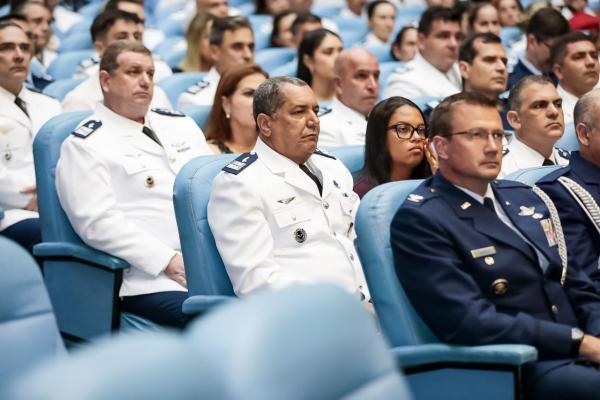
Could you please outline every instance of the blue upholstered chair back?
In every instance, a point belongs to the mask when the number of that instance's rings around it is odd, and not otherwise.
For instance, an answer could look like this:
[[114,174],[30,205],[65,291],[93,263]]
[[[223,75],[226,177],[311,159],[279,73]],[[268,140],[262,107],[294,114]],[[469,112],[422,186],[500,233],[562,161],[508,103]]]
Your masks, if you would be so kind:
[[60,204],[55,185],[55,175],[56,165],[60,156],[60,151],[62,143],[77,125],[81,121],[91,113],[88,112],[72,112],[62,114],[53,118],[43,125],[34,140],[33,149],[35,162],[38,202],[43,242],[66,242],[78,244],[82,244],[81,240],[73,230]]
[[386,44],[386,45],[369,46],[364,48],[368,51],[377,59],[379,63],[397,61],[392,57],[391,50],[391,46]]
[[186,164],[177,175],[174,186],[174,206],[186,270],[189,296],[198,295],[234,295],[232,286],[218,251],[207,220],[207,207],[214,178],[228,162],[234,159],[237,155],[199,156]]
[[58,55],[51,63],[46,72],[56,80],[71,79],[78,68],[81,61],[92,56],[95,52],[89,48],[84,50],[78,50],[65,52]]
[[356,220],[357,239],[356,244],[379,319],[383,331],[393,347],[438,342],[435,336],[416,313],[400,284],[395,272],[390,240],[390,226],[392,218],[405,199],[421,182],[420,180],[409,180],[384,184],[376,187],[369,191],[361,201]]
[[259,64],[264,70],[268,72],[273,70],[273,69],[290,62],[296,57],[296,50],[291,48],[267,48],[257,52],[254,59],[255,63]]
[[208,363],[209,385],[205,393],[208,397],[226,400],[241,399],[411,399],[410,395],[385,342],[378,333],[371,317],[353,296],[334,286],[321,284],[312,286],[294,286],[278,291],[261,293],[239,302],[226,305],[196,322],[189,331],[189,350]]
[[51,358],[64,353],[64,349],[50,302],[38,265],[30,255],[20,246],[6,238],[0,237],[0,291],[2,298],[0,305],[0,398],[9,399],[3,393],[10,382],[44,359]]
[[212,110],[212,103],[211,105],[197,106],[188,106],[182,107],[180,111],[192,118],[201,129],[205,130],[207,124]]
[[164,90],[168,97],[171,103],[175,108],[179,96],[190,86],[201,80],[206,74],[202,72],[193,72],[187,73],[177,73],[158,82],[158,85]]
[[91,50],[93,46],[92,38],[89,31],[79,31],[68,35],[64,37],[60,44],[58,51],[61,53],[80,50]]
[[556,146],[565,150],[569,151],[575,151],[579,150],[579,142],[578,142],[573,122],[571,122],[566,124],[563,136],[557,141]]
[[82,82],[82,79],[63,79],[52,82],[44,88],[43,92],[55,98],[60,101],[63,101],[66,95],[78,85]]
[[354,145],[350,146],[342,146],[329,149],[329,153],[341,161],[352,174],[354,178],[357,178],[364,166],[364,145]]
[[550,173],[561,167],[562,166],[543,166],[524,169],[516,171],[509,175],[504,178],[510,180],[516,181],[532,186],[540,179]]
[[379,78],[380,82],[380,87],[381,87],[379,96],[382,101],[383,89],[385,86],[390,75],[397,69],[405,65],[405,63],[398,61],[389,61],[380,63],[380,74]]
[[165,332],[139,333],[120,336],[93,344],[65,358],[41,366],[25,376],[14,385],[10,399],[17,400],[37,399],[42,400],[76,399],[97,400],[107,399],[120,400],[143,399],[147,400],[172,399],[203,399],[201,390],[204,374],[203,370],[207,360],[200,360],[189,356],[188,347],[180,335]]

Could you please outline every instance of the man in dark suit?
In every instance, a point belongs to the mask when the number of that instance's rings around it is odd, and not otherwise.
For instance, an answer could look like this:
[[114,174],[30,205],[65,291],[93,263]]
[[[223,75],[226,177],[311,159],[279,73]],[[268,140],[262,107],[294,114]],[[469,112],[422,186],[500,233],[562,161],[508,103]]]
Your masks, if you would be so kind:
[[556,77],[551,76],[550,53],[551,48],[558,37],[569,32],[569,25],[565,18],[556,10],[552,8],[542,8],[535,13],[531,18],[527,26],[526,33],[527,46],[524,55],[520,56],[518,61],[509,75],[508,82],[508,88],[509,90],[522,78],[529,75],[546,75],[553,78],[553,83],[557,83]]
[[564,230],[568,250],[569,266],[583,270],[589,275],[596,287],[600,291],[600,272],[599,268],[600,246],[600,214],[598,206],[600,202],[600,113],[600,90],[595,90],[583,96],[577,103],[574,114],[577,138],[581,149],[571,153],[570,164],[565,167],[551,173],[540,180],[537,185],[548,194],[556,205]]
[[391,242],[397,275],[416,310],[441,341],[465,345],[512,343],[533,345],[538,349],[539,361],[525,366],[523,372],[527,399],[597,399],[600,392],[600,372],[594,365],[600,360],[600,314],[600,298],[585,273],[567,266],[563,253],[564,244],[558,215],[550,212],[544,199],[535,194],[530,187],[516,182],[495,180],[500,170],[504,133],[495,102],[465,92],[447,98],[434,109],[430,122],[430,139],[438,152],[439,172],[418,187],[401,206],[391,224]]

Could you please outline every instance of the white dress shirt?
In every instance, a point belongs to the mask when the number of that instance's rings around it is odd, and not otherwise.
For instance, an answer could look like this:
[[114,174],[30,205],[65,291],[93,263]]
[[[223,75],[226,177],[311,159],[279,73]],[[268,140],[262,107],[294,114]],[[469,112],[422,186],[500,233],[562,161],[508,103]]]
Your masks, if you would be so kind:
[[[503,157],[501,171],[499,177],[503,178],[516,171],[527,168],[538,167],[543,165],[545,158],[544,156],[522,142],[515,136],[507,146]],[[551,161],[556,165],[568,165],[569,161],[569,153],[563,149],[559,149],[555,147],[549,159]]]
[[350,108],[344,104],[336,97],[331,104],[331,111],[326,111],[320,118],[320,132],[318,142],[320,148],[349,145],[364,145],[367,125],[366,117],[360,113]]

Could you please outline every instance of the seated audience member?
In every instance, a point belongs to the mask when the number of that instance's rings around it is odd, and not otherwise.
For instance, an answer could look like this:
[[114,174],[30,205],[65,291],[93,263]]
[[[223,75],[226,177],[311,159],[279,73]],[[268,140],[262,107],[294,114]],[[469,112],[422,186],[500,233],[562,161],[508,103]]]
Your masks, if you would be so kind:
[[286,47],[293,48],[295,47],[293,38],[294,38],[291,27],[297,15],[294,11],[288,10],[278,14],[274,17],[272,30],[270,38],[270,47]]
[[435,145],[439,162],[438,172],[419,186],[400,207],[391,224],[391,246],[397,275],[417,313],[441,341],[459,345],[522,344],[537,347],[538,361],[522,365],[524,398],[536,400],[573,399],[597,399],[600,388],[600,373],[595,366],[600,360],[600,297],[583,271],[568,265],[559,252],[563,237],[554,208],[528,186],[517,182],[496,180],[502,160],[502,146],[505,136],[495,102],[469,93],[461,93],[444,99],[430,117],[430,139]]
[[251,151],[255,147],[257,136],[256,124],[254,120],[252,107],[254,94],[259,84],[268,78],[268,74],[257,64],[244,64],[231,67],[223,75],[218,85],[205,136],[208,144],[214,154],[231,153],[242,153]]
[[110,0],[105,4],[104,10],[117,9],[137,15],[144,25],[143,36],[143,42],[145,46],[151,50],[159,44],[165,39],[165,35],[162,30],[155,28],[145,26],[145,15],[144,2],[143,0]]
[[351,48],[341,52],[335,61],[334,72],[335,97],[329,109],[319,114],[320,124],[320,131],[318,143],[319,148],[336,146],[364,144],[367,124],[367,116],[376,103],[379,93],[379,66],[376,58],[366,50],[361,48]]
[[396,61],[408,62],[414,59],[418,51],[418,31],[416,27],[410,25],[402,28],[398,33],[391,47],[392,56]]
[[569,32],[570,28],[568,23],[562,15],[556,10],[552,8],[542,8],[532,16],[527,24],[526,33],[526,49],[524,54],[520,55],[517,63],[509,75],[508,87],[509,91],[522,78],[529,75],[547,75],[551,73],[550,56],[550,50],[558,37]]
[[305,33],[314,30],[318,29],[323,28],[321,18],[309,12],[297,12],[296,17],[292,23],[291,28],[290,27],[293,38],[294,48],[299,48],[301,42],[303,38]]
[[515,135],[504,151],[501,174],[504,177],[518,170],[546,165],[566,165],[569,161],[569,152],[554,147],[555,143],[562,137],[564,129],[564,118],[562,108],[562,100],[551,81],[547,77],[531,75],[524,78],[515,85],[511,91],[508,100],[509,110],[507,114],[508,121],[514,130]]
[[184,8],[182,10],[172,14],[168,19],[177,20],[181,20],[186,27],[194,16],[204,14],[209,14],[217,18],[222,18],[230,16],[237,16],[241,12],[233,7],[229,7],[229,3],[228,0],[196,0],[194,1],[188,1]]
[[519,0],[495,0],[493,4],[495,5],[498,11],[498,15],[500,23],[502,27],[512,27],[518,25],[522,20],[522,16],[523,8]]
[[431,171],[437,167],[435,159],[431,154],[426,142],[427,136],[426,118],[418,106],[408,99],[400,97],[391,97],[377,104],[371,112],[367,128],[365,148],[365,164],[362,172],[354,187],[354,191],[362,198],[369,190],[378,185],[388,182],[411,179],[422,179],[431,175]]
[[318,104],[312,90],[304,81],[289,77],[270,78],[259,86],[254,96],[253,111],[259,135],[254,151],[245,153],[228,165],[215,177],[208,206],[208,221],[218,249],[236,294],[241,297],[260,290],[278,289],[291,284],[326,282],[336,284],[349,292],[369,298],[360,262],[353,244],[355,238],[354,221],[359,199],[352,189],[352,176],[340,161],[316,149],[319,132]]
[[557,91],[563,100],[562,105],[565,120],[565,124],[573,122],[573,110],[578,99],[586,93],[590,91],[598,84],[600,69],[600,65],[598,59],[598,52],[595,47],[594,41],[588,36],[579,32],[573,32],[558,38],[552,49],[551,54],[552,69],[555,75],[558,79]]
[[334,64],[337,57],[343,49],[343,44],[339,36],[333,32],[322,28],[305,33],[298,51],[297,77],[301,79],[310,85],[318,101],[329,101],[333,100],[335,92],[334,79]]
[[50,10],[54,20],[55,25],[59,31],[65,33],[74,25],[84,19],[84,16],[74,11],[66,5],[59,4],[59,0],[48,0],[44,2]]
[[60,202],[74,230],[85,243],[95,248],[126,260],[132,266],[124,275],[119,294],[122,299],[122,310],[136,314],[160,324],[181,327],[189,319],[181,311],[182,302],[187,298],[185,273],[172,200],[174,181],[177,173],[185,163],[196,156],[210,154],[202,132],[191,119],[179,113],[161,109],[149,109],[153,92],[154,65],[151,52],[138,41],[125,40],[115,42],[106,49],[100,63],[100,81],[105,103],[98,103],[93,115],[83,121],[63,143],[56,171],[56,186]]
[[383,98],[394,96],[403,96],[412,99],[427,96],[445,97],[460,91],[461,85],[461,80],[457,64],[459,46],[462,38],[458,16],[450,9],[443,7],[431,7],[422,14],[418,29],[418,45],[419,51],[413,60],[405,66],[398,69],[391,74],[384,89]]
[[[144,30],[144,26],[143,22],[137,15],[116,9],[110,9],[96,16],[90,29],[94,48],[97,53],[89,58],[83,60],[74,75],[75,78],[84,79],[97,75],[99,67],[99,61],[103,52],[112,40],[131,39],[142,41]],[[156,81],[158,81],[172,75],[172,70],[164,61],[155,58],[156,74]]]
[[395,25],[396,13],[396,8],[389,0],[376,0],[369,3],[367,7],[367,12],[369,32],[366,36],[360,43],[361,46],[375,46],[386,45],[391,40],[391,36]]
[[549,174],[538,181],[537,185],[548,194],[555,204],[563,226],[569,260],[568,266],[577,270],[585,271],[594,283],[597,289],[600,289],[600,271],[599,267],[600,253],[600,217],[598,205],[600,201],[600,152],[598,152],[600,141],[600,90],[594,90],[582,96],[575,108],[575,118],[576,132],[580,150],[571,153],[569,165]]
[[499,37],[501,27],[497,10],[491,3],[485,2],[481,2],[479,3],[475,3],[470,9],[468,13],[468,25],[470,33],[491,33]]
[[[96,17],[90,29],[96,50],[98,55],[102,56],[106,48],[112,44],[120,40],[135,40],[141,42],[142,38],[142,32],[141,25],[138,18],[133,14],[118,10],[108,10]],[[63,111],[93,111],[96,107],[96,103],[101,102],[103,99],[99,76],[99,65],[97,63],[86,69],[91,75],[86,78],[66,95],[62,102]],[[155,87],[151,105],[154,107],[170,109],[171,105],[164,91],[160,87]]]
[[564,5],[561,9],[562,14],[569,22],[576,17],[582,14],[596,18],[596,13],[589,6],[587,0],[564,0]]
[[255,14],[266,14],[274,16],[282,12],[287,11],[290,7],[289,0],[256,0],[256,9]]
[[508,123],[506,117],[508,106],[506,99],[499,98],[500,94],[506,91],[508,75],[507,62],[507,57],[501,41],[499,37],[491,33],[477,33],[466,39],[462,44],[459,51],[459,67],[463,82],[463,91],[479,94],[493,100],[498,101],[503,124],[506,129],[512,129]]
[[25,32],[18,26],[9,22],[0,22],[0,179],[0,208],[4,208],[4,218],[0,219],[0,235],[12,239],[31,252],[33,245],[42,241],[37,211],[36,187],[33,154],[33,141],[40,127],[47,121],[61,112],[60,105],[57,101],[43,94],[28,89],[23,85],[28,75],[28,66],[32,56],[32,46]]
[[214,62],[211,56],[209,37],[214,17],[208,14],[204,14],[195,16],[190,23],[186,31],[187,50],[184,58],[179,65],[177,72],[203,72],[208,71],[213,67]]
[[365,17],[365,6],[368,2],[365,0],[346,0],[344,6],[338,15],[341,17],[350,18],[361,17]]
[[51,27],[52,17],[52,13],[42,0],[25,0],[13,4],[11,8],[11,13],[25,17],[31,28],[34,39],[35,52],[33,61],[37,61],[44,71],[56,57],[57,53],[48,47],[53,32]]
[[213,61],[213,66],[202,80],[188,88],[179,98],[177,108],[198,105],[211,105],[221,76],[227,69],[234,65],[254,63],[254,35],[248,19],[244,17],[225,17],[214,19],[209,38],[211,57]]

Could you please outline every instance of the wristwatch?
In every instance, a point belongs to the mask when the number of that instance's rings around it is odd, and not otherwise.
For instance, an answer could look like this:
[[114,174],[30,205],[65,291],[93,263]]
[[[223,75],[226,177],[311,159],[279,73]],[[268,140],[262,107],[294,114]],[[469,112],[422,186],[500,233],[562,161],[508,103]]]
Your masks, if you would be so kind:
[[580,347],[584,337],[584,333],[581,329],[577,328],[572,328],[571,331],[571,350],[570,352],[572,357],[576,357],[579,355]]

